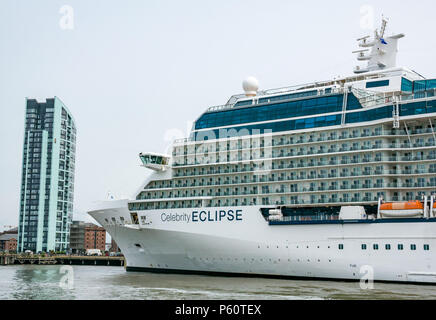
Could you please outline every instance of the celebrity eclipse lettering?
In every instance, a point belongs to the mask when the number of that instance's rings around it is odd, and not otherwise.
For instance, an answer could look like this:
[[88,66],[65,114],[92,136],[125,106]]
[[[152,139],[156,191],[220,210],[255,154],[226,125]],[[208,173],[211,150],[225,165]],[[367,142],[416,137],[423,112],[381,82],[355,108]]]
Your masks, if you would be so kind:
[[242,221],[242,216],[243,210],[236,210],[231,209],[227,210],[214,210],[212,211],[208,210],[204,210],[192,211],[191,214],[185,213],[161,213],[161,222],[183,222],[188,223],[219,222],[229,221],[230,222]]

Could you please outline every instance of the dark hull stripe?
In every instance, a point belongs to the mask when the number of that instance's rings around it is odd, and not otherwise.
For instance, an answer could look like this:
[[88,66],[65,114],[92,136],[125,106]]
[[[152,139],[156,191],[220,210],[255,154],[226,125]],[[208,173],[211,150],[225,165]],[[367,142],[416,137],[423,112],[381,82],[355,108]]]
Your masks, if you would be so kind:
[[[353,282],[358,282],[361,280],[359,279],[329,278],[319,277],[291,276],[285,275],[254,274],[250,273],[241,273],[209,271],[193,270],[169,269],[157,268],[145,267],[141,267],[127,266],[126,271],[138,272],[142,272],[170,274],[198,275],[229,277],[261,278],[274,279],[297,280],[305,280],[328,281]],[[436,283],[428,282],[405,281],[383,280],[374,280],[374,282],[385,283],[410,284],[429,285],[436,286]]]

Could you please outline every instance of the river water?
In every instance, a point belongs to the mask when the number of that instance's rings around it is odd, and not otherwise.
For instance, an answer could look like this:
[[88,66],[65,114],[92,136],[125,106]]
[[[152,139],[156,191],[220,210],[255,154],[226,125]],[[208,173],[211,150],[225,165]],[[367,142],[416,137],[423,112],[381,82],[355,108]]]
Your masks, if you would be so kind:
[[375,283],[373,289],[362,290],[358,282],[291,280],[268,279],[260,278],[236,278],[188,275],[159,274],[140,272],[126,272],[123,267],[100,266],[67,266],[63,266],[22,265],[0,266],[0,299],[78,299],[82,300],[95,299],[245,299],[398,299],[436,299],[436,286]]

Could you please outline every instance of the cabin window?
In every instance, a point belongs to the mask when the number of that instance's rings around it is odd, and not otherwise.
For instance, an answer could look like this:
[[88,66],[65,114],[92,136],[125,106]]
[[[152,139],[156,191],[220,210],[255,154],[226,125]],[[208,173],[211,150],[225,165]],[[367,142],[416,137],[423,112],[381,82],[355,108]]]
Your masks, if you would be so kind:
[[362,250],[366,250],[367,249],[367,245],[366,244],[362,244],[361,246]]
[[379,249],[378,244],[373,244],[373,248],[374,250],[378,250]]
[[391,249],[391,245],[390,244],[386,244],[385,247],[386,250],[390,250]]
[[429,245],[428,244],[424,244],[424,250],[427,250],[425,251],[429,250]]
[[415,244],[411,244],[410,248],[412,249],[410,250],[416,250],[416,245]]
[[339,244],[339,246],[338,246],[340,250],[343,250],[344,247],[343,244]]
[[398,250],[403,250],[403,244],[398,244]]

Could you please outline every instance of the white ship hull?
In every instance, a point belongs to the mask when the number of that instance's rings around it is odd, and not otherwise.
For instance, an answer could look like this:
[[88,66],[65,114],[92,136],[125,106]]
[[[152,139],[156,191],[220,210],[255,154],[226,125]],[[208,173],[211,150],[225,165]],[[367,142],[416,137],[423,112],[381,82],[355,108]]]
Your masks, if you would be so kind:
[[[258,206],[223,208],[193,208],[138,211],[139,224],[131,224],[131,217],[127,207],[127,201],[111,201],[101,204],[100,208],[89,212],[110,234],[118,244],[126,258],[127,270],[142,270],[169,272],[251,275],[359,280],[364,277],[382,281],[436,283],[436,257],[433,252],[436,247],[436,218],[426,219],[383,219],[375,221],[340,221],[312,224],[305,223],[280,225],[270,225],[262,216]],[[219,222],[220,210],[227,212]],[[398,250],[398,244],[403,244],[403,250]],[[431,250],[423,250],[424,245],[428,245]],[[235,216],[236,210],[240,214],[237,220]],[[378,250],[374,249],[373,244],[378,244]],[[416,249],[411,251],[411,245],[415,245]],[[390,250],[386,249],[386,244],[390,244]],[[366,244],[366,249],[362,249],[362,244]]]

